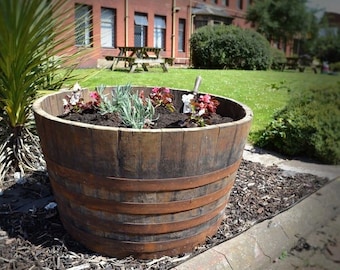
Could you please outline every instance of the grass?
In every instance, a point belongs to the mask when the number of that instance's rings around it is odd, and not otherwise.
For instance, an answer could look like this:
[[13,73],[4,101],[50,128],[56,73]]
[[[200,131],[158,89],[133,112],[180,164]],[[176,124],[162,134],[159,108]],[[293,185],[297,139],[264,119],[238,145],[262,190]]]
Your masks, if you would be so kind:
[[[172,88],[188,89],[189,90],[193,89],[195,79],[199,74],[202,78],[202,82],[200,87],[200,91],[222,96],[234,99],[248,106],[253,110],[254,116],[251,133],[262,129],[270,122],[275,111],[279,110],[284,107],[289,95],[288,89],[292,91],[299,91],[304,88],[322,88],[329,84],[334,84],[340,80],[339,76],[332,76],[321,74],[315,74],[309,69],[302,73],[295,71],[254,71],[232,70],[207,70],[176,68],[170,68],[168,73],[163,73],[160,68],[150,68],[148,72],[136,72],[131,74],[125,71],[113,71],[106,69],[78,69],[73,74],[79,76],[78,80],[81,86],[92,89],[102,84],[107,86],[118,85],[129,83],[140,86],[164,86]],[[67,82],[67,87],[71,87],[75,82],[74,79]]]

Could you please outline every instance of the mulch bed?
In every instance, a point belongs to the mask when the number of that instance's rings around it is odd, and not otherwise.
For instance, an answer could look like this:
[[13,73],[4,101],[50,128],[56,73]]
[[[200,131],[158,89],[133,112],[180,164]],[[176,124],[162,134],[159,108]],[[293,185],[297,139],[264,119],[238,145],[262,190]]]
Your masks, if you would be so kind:
[[291,207],[326,184],[329,180],[308,174],[289,174],[275,166],[265,167],[258,163],[243,161],[241,165],[230,197],[230,201],[225,212],[226,217],[219,228],[218,232],[211,238],[207,239],[205,244],[197,248],[193,253],[172,257],[165,256],[155,260],[137,260],[131,257],[119,260],[119,259],[101,256],[88,250],[72,239],[64,229],[59,218],[56,208],[52,209],[45,208],[48,203],[53,202],[53,196],[46,172],[37,173],[25,177],[26,182],[8,187],[0,198],[0,246],[0,270],[5,269],[70,269],[74,270],[87,269],[169,269],[214,246],[238,235],[257,223],[270,218]]

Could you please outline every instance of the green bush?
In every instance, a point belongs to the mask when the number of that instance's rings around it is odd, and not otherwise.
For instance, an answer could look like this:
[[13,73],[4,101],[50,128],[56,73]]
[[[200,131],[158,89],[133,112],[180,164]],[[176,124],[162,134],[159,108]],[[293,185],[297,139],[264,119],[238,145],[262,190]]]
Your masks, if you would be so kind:
[[330,86],[323,89],[311,89],[301,92],[295,92],[291,97],[285,108],[275,114],[274,119],[266,128],[253,136],[254,144],[262,148],[270,149],[289,156],[304,156],[314,158],[322,162],[332,164],[340,164],[340,82],[338,85]]
[[276,70],[281,70],[281,65],[287,61],[286,58],[285,54],[282,50],[272,47],[270,48],[271,58],[271,69]]
[[333,35],[326,35],[326,36],[318,38],[312,45],[311,50],[312,50],[312,54],[322,61],[327,61],[330,63],[335,63],[340,61],[340,35],[337,36]]
[[199,28],[190,38],[192,63],[195,68],[224,68],[250,70],[258,69],[259,70],[263,70],[268,69],[270,62],[270,46],[267,40],[260,34],[250,29],[242,29],[234,26],[218,25],[208,26]]
[[340,70],[340,62],[338,62],[330,64],[330,70],[335,72],[339,72]]

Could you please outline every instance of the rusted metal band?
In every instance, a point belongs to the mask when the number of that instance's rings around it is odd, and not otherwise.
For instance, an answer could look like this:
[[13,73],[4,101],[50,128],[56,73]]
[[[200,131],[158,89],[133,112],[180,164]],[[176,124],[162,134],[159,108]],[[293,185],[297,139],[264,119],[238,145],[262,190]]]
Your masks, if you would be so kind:
[[75,224],[82,223],[91,231],[100,232],[113,232],[139,235],[152,234],[159,234],[180,231],[192,228],[205,222],[220,214],[225,209],[227,202],[227,198],[221,202],[212,210],[198,216],[192,217],[188,211],[187,216],[171,222],[151,223],[145,222],[133,223],[127,222],[121,219],[107,221],[103,217],[98,223],[98,217],[88,214],[81,213],[78,208],[72,208],[63,203],[57,205],[63,209],[63,216],[67,216],[74,221]]
[[52,177],[51,182],[53,189],[56,194],[62,194],[63,198],[73,202],[76,204],[83,205],[90,209],[113,213],[142,214],[158,214],[175,213],[180,211],[184,211],[196,208],[210,203],[222,197],[230,191],[234,183],[234,179],[230,179],[230,181],[224,188],[212,193],[199,197],[186,200],[176,201],[164,203],[142,203],[124,202],[120,202],[91,197],[86,195],[74,192],[54,181]]
[[172,240],[155,242],[137,242],[119,241],[104,237],[99,237],[90,233],[88,233],[76,227],[71,223],[69,221],[62,218],[62,221],[66,229],[75,239],[91,249],[97,252],[111,256],[112,255],[119,258],[122,258],[133,254],[137,258],[146,259],[159,257],[163,255],[177,255],[184,252],[190,252],[194,246],[200,245],[205,241],[207,236],[211,236],[215,234],[223,218],[221,217],[207,229],[193,236],[185,237],[181,239]]
[[123,192],[126,191],[175,191],[179,189],[179,185],[181,190],[194,188],[218,181],[221,179],[229,176],[236,172],[240,165],[241,159],[229,166],[220,170],[214,171],[203,175],[173,178],[155,179],[138,179],[122,178],[110,176],[101,176],[86,172],[80,172],[74,169],[64,167],[51,160],[47,157],[45,157],[47,164],[48,170],[54,171],[56,173],[61,177],[73,182],[77,182],[81,184],[85,183],[89,187],[99,187],[118,190]]

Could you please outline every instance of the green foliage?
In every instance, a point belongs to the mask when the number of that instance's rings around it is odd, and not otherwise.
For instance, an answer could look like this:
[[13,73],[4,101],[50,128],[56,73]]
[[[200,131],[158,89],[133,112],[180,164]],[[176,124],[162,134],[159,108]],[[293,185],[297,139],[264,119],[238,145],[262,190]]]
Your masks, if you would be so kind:
[[336,164],[340,164],[340,84],[319,89],[312,88],[305,91],[296,92],[292,95],[285,108],[274,115],[274,120],[263,130],[257,133],[258,136],[255,142],[257,146],[275,150],[275,151],[292,156],[302,155],[316,158],[325,163]]
[[130,97],[128,100],[124,100],[122,108],[120,115],[125,125],[134,128],[141,129],[152,125],[154,120],[155,109],[150,99],[146,99],[144,100],[140,97],[138,93],[130,93]]
[[330,70],[334,72],[339,72],[340,70],[340,62],[335,62],[337,63],[331,63],[330,66]]
[[125,104],[126,101],[130,99],[131,93],[131,86],[132,85],[128,84],[123,86],[121,85],[118,86],[111,91],[111,98],[109,98],[103,93],[105,88],[104,84],[96,88],[101,100],[99,107],[99,110],[101,114],[112,113],[120,112]]
[[281,70],[281,64],[286,62],[287,61],[286,58],[284,51],[281,50],[273,47],[270,48],[271,60],[271,69],[276,70]]
[[[1,178],[10,167],[23,171],[24,168],[34,168],[34,154],[28,145],[38,140],[32,140],[31,127],[32,116],[31,111],[32,102],[36,99],[38,91],[44,87],[57,90],[70,75],[70,69],[64,69],[60,71],[60,66],[66,62],[70,63],[72,55],[62,58],[53,58],[59,53],[70,47],[73,34],[73,25],[64,25],[69,13],[66,0],[57,1],[43,0],[0,0],[0,109],[0,130],[1,158],[3,166],[0,173]],[[60,77],[56,78],[57,70]]]
[[102,85],[96,89],[100,97],[99,102],[99,112],[103,114],[112,113],[110,114],[116,113],[122,120],[125,125],[129,127],[140,129],[151,126],[153,124],[155,112],[155,108],[151,98],[144,98],[144,95],[133,91],[131,86],[132,85],[128,84],[123,86],[120,85],[112,89],[111,96],[109,99],[105,94],[104,96],[104,91],[105,87]]
[[192,53],[192,63],[195,68],[224,68],[237,69],[252,70],[256,69],[260,70],[264,70],[268,68],[270,64],[270,58],[269,43],[263,36],[252,30],[248,29],[242,29],[234,26],[216,25],[214,26],[207,26],[199,28],[192,36],[190,40]]
[[255,0],[253,4],[248,8],[246,16],[247,21],[252,22],[256,27],[258,31],[266,36],[268,40],[285,41],[291,39],[297,34],[302,35],[302,37],[317,33],[316,22],[316,18],[313,11],[307,10],[306,4],[307,0]]
[[337,36],[333,35],[326,35],[326,36],[318,38],[313,44],[312,49],[311,49],[313,54],[322,61],[327,61],[330,63],[340,62],[340,35]]

